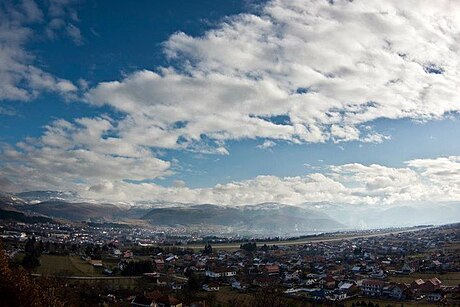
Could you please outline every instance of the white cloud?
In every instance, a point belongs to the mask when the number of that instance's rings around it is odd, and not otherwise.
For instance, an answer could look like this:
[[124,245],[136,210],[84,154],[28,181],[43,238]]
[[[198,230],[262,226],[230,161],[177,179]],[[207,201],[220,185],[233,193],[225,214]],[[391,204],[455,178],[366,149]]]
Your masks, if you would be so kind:
[[[329,173],[317,173],[296,177],[259,176],[251,179],[198,189],[187,188],[179,181],[170,189],[144,181],[171,174],[171,165],[154,154],[151,148],[172,149],[226,155],[225,141],[261,138],[263,148],[271,147],[278,140],[296,143],[360,141],[378,144],[389,137],[362,126],[379,118],[395,119],[406,118],[422,121],[444,117],[446,113],[459,111],[460,48],[457,42],[460,31],[460,2],[444,0],[372,1],[357,0],[353,1],[275,0],[266,4],[258,14],[242,14],[231,17],[199,38],[180,33],[173,34],[163,46],[172,66],[134,72],[119,81],[103,82],[88,91],[85,98],[88,103],[99,106],[110,105],[122,114],[119,120],[104,116],[77,119],[72,122],[59,120],[47,126],[44,135],[1,150],[0,180],[13,189],[76,189],[85,197],[115,201],[154,200],[240,204],[274,201],[297,204],[314,201],[376,204],[418,200],[459,200],[460,164],[458,157],[414,160],[399,168],[376,165],[349,164],[331,167]],[[45,15],[31,4],[0,12],[0,99],[28,100],[45,90],[66,93],[77,91],[71,82],[54,77],[34,65],[34,58],[24,47],[32,34],[26,23],[41,22],[47,17],[46,32],[51,39],[66,29],[75,42],[83,42],[80,32],[70,26],[78,23],[77,13],[58,1],[52,1]],[[126,180],[143,181],[135,185]]]
[[[212,203],[230,205],[241,205],[265,202],[277,202],[293,204],[301,204],[307,202],[324,202],[376,205],[420,201],[434,202],[460,200],[460,157],[455,156],[432,159],[419,159],[407,161],[405,167],[389,167],[377,164],[365,165],[357,163],[331,166],[327,168],[311,168],[314,173],[293,177],[261,176],[246,180],[217,185],[207,188],[188,188],[183,180],[176,180],[172,187],[164,187],[145,181],[171,175],[174,169],[180,171],[180,167],[174,167],[171,163],[156,157],[149,147],[141,145],[135,140],[128,142],[118,136],[117,122],[106,116],[94,118],[81,118],[72,122],[58,120],[47,126],[44,135],[38,139],[30,138],[14,146],[4,146],[0,153],[0,181],[8,183],[4,188],[11,191],[46,189],[75,190],[83,197],[100,200],[129,202],[134,201],[173,201],[191,203]],[[173,164],[179,163],[174,159]]]
[[[361,198],[351,195],[349,191],[340,184],[321,174],[313,174],[301,177],[289,177],[281,178],[274,176],[259,176],[253,179],[225,184],[219,184],[211,188],[202,188],[192,189],[179,185],[169,188],[162,187],[154,184],[146,183],[134,185],[123,182],[119,182],[104,191],[104,195],[111,195],[112,200],[121,201],[126,201],[145,200],[154,201],[158,200],[191,203],[211,203],[227,205],[241,205],[265,202],[280,202],[298,204],[307,201],[317,201],[320,199],[324,201],[332,201],[336,199],[342,199],[351,202],[359,202]],[[95,193],[91,188],[87,190],[80,190],[80,194],[90,198],[98,198],[101,194]]]
[[[274,0],[265,5],[259,15],[242,14],[231,17],[216,28],[199,37],[193,37],[181,32],[174,34],[164,44],[165,52],[173,66],[152,71],[137,71],[123,80],[101,83],[87,93],[88,102],[98,105],[108,104],[130,116],[123,133],[130,136],[139,129],[151,131],[152,137],[139,140],[142,144],[170,148],[184,148],[201,141],[203,134],[212,140],[222,141],[249,138],[269,138],[275,140],[287,140],[295,143],[332,141],[336,142],[358,140],[371,143],[380,143],[390,137],[376,132],[363,134],[359,125],[381,118],[425,120],[443,117],[446,113],[460,111],[460,95],[457,89],[460,74],[458,38],[460,31],[460,3],[448,0],[434,1],[335,1],[332,5],[328,1],[310,0]],[[286,116],[289,122],[281,123],[272,119],[277,116]],[[187,123],[179,128],[173,128],[176,122]]]
[[460,156],[450,156],[448,157],[441,157],[434,159],[420,159],[412,160],[407,162],[408,166],[417,170],[421,175],[423,179],[428,180],[432,185],[431,189],[435,189],[439,191],[440,197],[449,198],[460,199]]
[[82,45],[83,43],[83,37],[80,30],[76,26],[72,24],[68,24],[67,28],[66,26],[66,31],[69,36],[73,41],[76,45]]
[[[32,30],[32,25],[39,29],[45,21],[47,14],[43,13],[37,4],[31,0],[27,0],[16,3],[8,1],[0,6],[0,100],[30,100],[36,97],[40,92],[45,91],[56,92],[63,95],[74,93],[77,89],[71,82],[54,76],[37,66],[34,55],[27,50],[27,44],[36,36],[40,36],[39,30]],[[75,26],[74,32],[78,30]]]
[[[79,192],[87,197],[104,199],[108,197],[113,201],[171,201],[189,203],[211,203],[227,205],[242,205],[266,202],[276,202],[300,205],[309,202],[326,202],[352,204],[377,205],[386,205],[406,203],[456,201],[460,200],[460,157],[448,157],[450,158],[424,159],[408,161],[408,167],[393,168],[375,164],[369,165],[363,165],[358,163],[335,166],[330,166],[328,173],[314,173],[302,176],[290,177],[264,176],[258,176],[252,179],[224,184],[218,184],[213,187],[192,189],[184,186],[182,181],[169,188],[162,187],[151,183],[131,184],[124,182],[116,182],[107,190],[102,193],[95,193],[90,189],[82,187]],[[444,174],[446,167],[451,170],[446,178]]]
[[102,191],[101,186],[109,186],[124,180],[133,180],[138,181],[155,178],[171,174],[169,162],[156,158],[150,149],[124,142],[115,136],[111,135],[113,127],[110,118],[78,118],[74,124],[63,120],[58,120],[46,127],[44,135],[38,139],[30,138],[18,144],[16,148],[6,146],[2,148],[0,160],[2,167],[0,171],[0,177],[6,178],[15,183],[15,188],[31,190],[38,189],[53,189],[72,190],[79,186],[96,186],[95,190]]
[[362,140],[362,142],[367,143],[375,143],[373,144],[381,143],[385,140],[387,140],[391,139],[391,136],[387,135],[379,134],[381,133],[377,133],[373,132],[375,133],[370,133],[365,136]]
[[257,145],[257,148],[264,149],[269,149],[277,145],[276,144],[276,143],[270,140],[266,140],[261,144]]

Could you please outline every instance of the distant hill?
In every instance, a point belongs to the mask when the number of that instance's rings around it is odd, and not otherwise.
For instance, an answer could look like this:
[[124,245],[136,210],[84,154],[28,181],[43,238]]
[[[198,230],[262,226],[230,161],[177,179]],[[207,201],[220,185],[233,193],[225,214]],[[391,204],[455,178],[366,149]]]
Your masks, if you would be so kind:
[[53,223],[54,221],[50,218],[39,216],[27,216],[23,213],[15,211],[12,211],[0,209],[0,220],[12,220],[25,223]]
[[27,204],[27,202],[19,197],[13,194],[5,193],[0,192],[0,208],[4,208],[7,207],[12,208],[15,206],[23,205]]
[[211,205],[207,204],[176,207],[160,208],[153,208],[141,218],[147,220],[152,224],[169,226],[184,225],[212,225],[230,227],[258,233],[303,233],[310,232],[342,229],[346,228],[344,225],[334,220],[325,214],[316,211],[298,207],[271,203],[272,204],[263,204],[240,207],[234,207]]
[[80,202],[76,203],[63,201],[51,200],[32,205],[24,206],[21,209],[27,212],[35,213],[48,216],[54,218],[64,219],[72,221],[113,221],[117,215],[118,217],[123,210],[113,204],[100,204]]
[[295,235],[308,233],[349,229],[364,229],[409,226],[428,224],[442,224],[460,222],[460,202],[441,202],[437,203],[423,202],[405,202],[381,205],[374,205],[320,202],[308,202],[296,206],[276,203],[264,203],[253,205],[227,206],[215,204],[199,204],[163,202],[157,200],[134,203],[114,204],[82,200],[76,193],[52,191],[32,191],[14,194],[0,192],[0,209],[12,212],[23,213],[27,216],[43,216],[58,220],[97,222],[97,223],[146,224],[168,226],[210,225],[233,232],[243,231],[260,234],[280,234]]
[[26,192],[16,193],[15,196],[27,202],[32,204],[46,201],[55,200],[65,201],[70,202],[74,201],[78,198],[76,193],[69,192],[53,191],[30,191]]

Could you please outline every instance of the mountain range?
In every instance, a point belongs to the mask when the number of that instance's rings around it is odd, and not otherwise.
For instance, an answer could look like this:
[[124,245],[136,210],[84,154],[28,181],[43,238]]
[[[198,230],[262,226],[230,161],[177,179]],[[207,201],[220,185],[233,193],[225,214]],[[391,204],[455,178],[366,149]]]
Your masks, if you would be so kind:
[[[166,202],[144,202],[126,205],[81,200],[75,193],[48,191],[37,191],[13,194],[0,193],[0,209],[4,214],[0,214],[0,218],[4,216],[15,219],[18,213],[28,217],[40,217],[62,221],[79,222],[83,221],[124,223],[172,227],[181,226],[209,226],[228,231],[270,235],[295,235],[349,229],[362,229],[407,226],[426,224],[442,224],[460,221],[460,203],[454,202],[434,204],[428,203],[394,204],[390,206],[375,206],[344,204],[325,202],[296,205],[273,203],[265,203],[242,206],[228,206],[212,204],[190,204]],[[17,217],[24,222],[24,216]]]

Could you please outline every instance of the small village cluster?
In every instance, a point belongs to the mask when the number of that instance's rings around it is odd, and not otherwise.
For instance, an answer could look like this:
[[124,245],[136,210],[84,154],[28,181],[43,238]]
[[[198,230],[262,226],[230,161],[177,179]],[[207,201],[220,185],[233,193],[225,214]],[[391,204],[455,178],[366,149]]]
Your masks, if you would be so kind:
[[[232,292],[246,295],[262,289],[277,289],[284,298],[305,302],[345,302],[353,298],[378,299],[401,302],[416,301],[450,304],[460,302],[459,282],[452,282],[451,276],[458,276],[460,269],[460,224],[437,227],[428,227],[417,230],[375,237],[359,237],[340,240],[319,240],[297,245],[265,244],[249,242],[241,244],[240,248],[217,249],[208,244],[199,250],[190,248],[185,245],[173,246],[144,246],[136,236],[138,230],[109,228],[105,229],[85,228],[85,230],[53,225],[3,225],[0,233],[5,242],[21,242],[31,235],[31,227],[36,240],[43,240],[45,253],[76,254],[93,266],[101,269],[108,276],[136,276],[145,281],[146,287],[125,297],[114,289],[106,293],[112,301],[121,300],[130,301],[133,306],[189,306],[180,300],[180,292],[191,287],[195,290],[206,293]],[[8,244],[7,253],[12,257],[20,251],[19,244]],[[95,246],[100,246],[98,258],[93,255]],[[56,227],[52,231],[43,229],[43,227]],[[139,231],[139,236],[153,237]],[[106,263],[116,263],[110,267]],[[198,301],[194,306],[200,306]]]

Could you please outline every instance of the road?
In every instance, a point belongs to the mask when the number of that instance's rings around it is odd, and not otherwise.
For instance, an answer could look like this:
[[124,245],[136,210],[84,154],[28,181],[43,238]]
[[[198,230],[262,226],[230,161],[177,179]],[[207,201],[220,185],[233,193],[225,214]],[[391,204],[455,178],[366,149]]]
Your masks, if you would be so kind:
[[49,277],[68,279],[87,280],[113,280],[134,279],[140,279],[144,276],[61,276],[57,275],[37,274],[34,273],[30,276],[37,277],[46,277],[51,276]]

